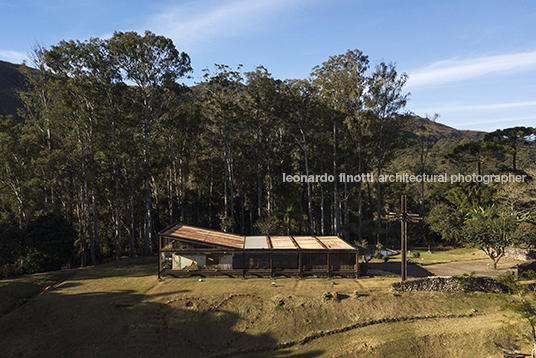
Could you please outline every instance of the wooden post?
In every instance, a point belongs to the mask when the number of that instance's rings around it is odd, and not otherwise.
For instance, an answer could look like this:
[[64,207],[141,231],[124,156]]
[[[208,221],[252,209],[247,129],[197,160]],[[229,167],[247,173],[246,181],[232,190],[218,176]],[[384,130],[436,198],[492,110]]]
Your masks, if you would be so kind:
[[327,253],[327,269],[328,277],[331,278],[331,272],[330,257],[330,253]]
[[356,278],[359,278],[359,250],[357,250],[356,253],[356,258],[355,258],[356,260],[355,264]]
[[271,278],[274,278],[274,274],[273,259],[273,252],[270,252],[270,266]]
[[242,258],[243,274],[243,278],[245,278],[246,273],[245,258],[245,253],[243,250],[242,254]]
[[[407,280],[407,240],[406,236],[407,232],[407,222],[403,219],[401,222],[401,252],[402,250],[401,257],[401,280],[403,281]],[[404,217],[407,212],[407,199],[406,195],[401,195],[401,212]]]
[[299,273],[299,277],[302,277],[303,275],[302,257],[302,254],[300,250],[298,253],[298,259]]
[[162,278],[161,277],[162,263],[162,238],[163,237],[159,236],[159,241],[158,260],[158,279]]

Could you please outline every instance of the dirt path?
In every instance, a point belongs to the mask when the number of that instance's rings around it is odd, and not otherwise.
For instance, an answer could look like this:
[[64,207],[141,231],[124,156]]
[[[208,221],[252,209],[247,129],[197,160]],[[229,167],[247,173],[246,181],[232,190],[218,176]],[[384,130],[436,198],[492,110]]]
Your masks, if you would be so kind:
[[[515,269],[518,264],[523,263],[519,261],[503,258],[499,261],[497,270],[492,269],[492,261],[488,259],[483,259],[463,261],[456,261],[445,263],[426,265],[418,265],[412,264],[408,266],[408,277],[424,277],[432,275],[443,276],[448,276],[468,274],[472,272],[477,276],[497,277]],[[401,271],[400,263],[391,263],[368,263],[371,274],[392,273],[399,276]]]
[[498,277],[500,275],[516,270],[516,266],[522,262],[510,259],[502,258],[499,262],[496,270],[493,269],[492,261],[489,259],[462,261],[457,261],[448,263],[436,264],[424,266],[427,270],[438,276],[447,276],[467,274],[474,272],[476,276]]

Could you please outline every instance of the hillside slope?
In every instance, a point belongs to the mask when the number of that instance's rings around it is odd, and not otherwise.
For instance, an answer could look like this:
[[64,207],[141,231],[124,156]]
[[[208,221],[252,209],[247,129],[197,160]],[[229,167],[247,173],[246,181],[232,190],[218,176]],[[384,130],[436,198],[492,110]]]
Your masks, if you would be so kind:
[[22,103],[18,97],[17,92],[24,89],[25,84],[24,75],[20,72],[21,65],[18,65],[3,61],[0,61],[0,114],[5,116],[10,115],[17,116],[17,109],[22,107]]
[[464,139],[477,140],[483,139],[486,132],[481,131],[465,130],[459,130],[448,126],[443,124],[436,121],[432,121],[426,118],[416,116],[412,119],[414,120],[413,126],[417,128],[420,126],[425,126],[431,138],[435,141],[445,138],[446,139],[451,139],[460,140]]

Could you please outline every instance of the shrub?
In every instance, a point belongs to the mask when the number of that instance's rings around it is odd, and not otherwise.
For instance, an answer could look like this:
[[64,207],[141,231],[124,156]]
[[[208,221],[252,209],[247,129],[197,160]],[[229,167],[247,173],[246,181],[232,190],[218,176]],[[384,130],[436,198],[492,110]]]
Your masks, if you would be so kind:
[[474,271],[469,274],[470,275],[466,274],[456,276],[452,276],[453,279],[458,282],[458,283],[460,287],[463,291],[471,291],[475,290],[474,283],[474,276],[475,272]]

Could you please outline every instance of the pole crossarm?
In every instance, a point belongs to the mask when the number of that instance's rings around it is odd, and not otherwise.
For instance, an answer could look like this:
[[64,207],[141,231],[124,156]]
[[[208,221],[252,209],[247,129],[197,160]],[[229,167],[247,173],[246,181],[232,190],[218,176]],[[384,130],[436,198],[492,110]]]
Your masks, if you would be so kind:
[[411,222],[415,223],[420,221],[424,219],[417,214],[407,213],[396,213],[390,212],[387,216],[387,218],[391,221],[400,221]]
[[407,223],[410,222],[416,223],[424,219],[417,214],[409,213],[407,211],[407,195],[401,195],[401,212],[391,212],[386,216],[391,221],[401,221],[401,251],[402,256],[401,261],[401,280],[404,281],[407,279]]

